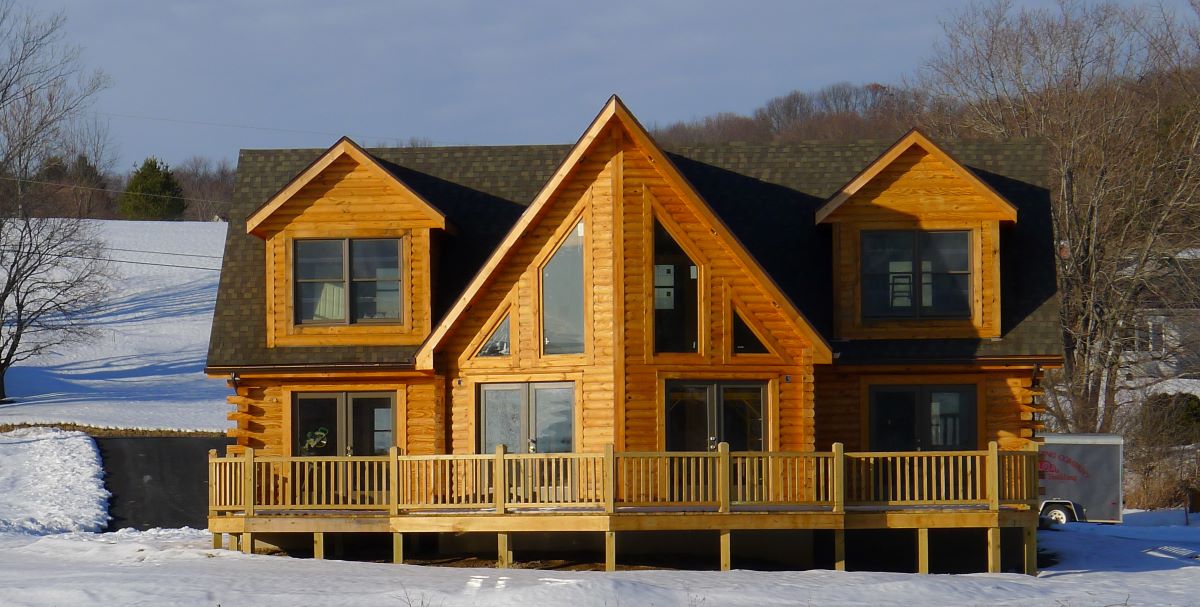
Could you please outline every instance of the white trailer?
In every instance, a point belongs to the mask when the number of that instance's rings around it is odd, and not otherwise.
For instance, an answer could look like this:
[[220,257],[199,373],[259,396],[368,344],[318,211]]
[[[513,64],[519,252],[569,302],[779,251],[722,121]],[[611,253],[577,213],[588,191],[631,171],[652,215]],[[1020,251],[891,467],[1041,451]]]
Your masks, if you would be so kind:
[[1041,514],[1052,521],[1060,523],[1079,521],[1122,523],[1123,516],[1123,437],[1110,434],[1051,434],[1044,436],[1045,441],[1039,450],[1040,491],[1042,499]]

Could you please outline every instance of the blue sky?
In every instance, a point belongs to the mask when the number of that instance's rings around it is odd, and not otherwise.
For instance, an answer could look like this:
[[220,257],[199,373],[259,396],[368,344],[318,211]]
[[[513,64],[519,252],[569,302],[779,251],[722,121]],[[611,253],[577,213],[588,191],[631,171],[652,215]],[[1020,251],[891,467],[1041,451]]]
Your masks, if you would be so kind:
[[[114,81],[93,108],[108,123],[122,170],[152,154],[174,164],[191,155],[235,158],[238,148],[327,146],[343,133],[368,146],[386,139],[428,138],[438,144],[564,143],[574,141],[611,93],[618,93],[645,125],[662,124],[727,111],[747,113],[773,96],[837,82],[895,82],[918,66],[940,34],[939,17],[962,3],[953,0],[800,2],[796,1],[489,2],[366,0],[64,0],[37,3],[38,9],[65,8],[69,41],[83,47],[86,64],[103,69]],[[1049,0],[1023,0],[1023,5],[1047,5]]]

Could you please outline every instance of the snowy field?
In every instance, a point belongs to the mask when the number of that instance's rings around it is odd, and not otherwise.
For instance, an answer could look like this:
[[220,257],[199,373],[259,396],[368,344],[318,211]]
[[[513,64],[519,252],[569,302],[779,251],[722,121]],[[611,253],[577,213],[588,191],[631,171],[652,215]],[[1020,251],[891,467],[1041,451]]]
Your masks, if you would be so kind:
[[934,575],[817,571],[785,572],[696,572],[636,571],[615,573],[443,568],[253,556],[210,548],[210,534],[190,529],[89,533],[106,518],[95,450],[88,438],[78,434],[37,428],[0,435],[0,605],[27,606],[72,605],[297,606],[516,606],[568,605],[572,607],[663,606],[904,605],[919,606],[1009,605],[1063,607],[1131,605],[1200,605],[1200,562],[1188,555],[1200,549],[1200,524],[1185,528],[1181,512],[1130,513],[1122,526],[1075,524],[1038,534],[1043,547],[1057,554],[1060,562],[1035,578],[1016,574]]
[[90,342],[63,347],[59,352],[20,363],[9,371],[7,381],[14,402],[0,404],[0,424],[68,422],[99,427],[220,431],[227,427],[225,397],[229,392],[222,381],[205,378],[203,371],[227,225],[223,223],[95,221],[99,234],[107,242],[117,278],[113,298],[98,314],[99,335]]

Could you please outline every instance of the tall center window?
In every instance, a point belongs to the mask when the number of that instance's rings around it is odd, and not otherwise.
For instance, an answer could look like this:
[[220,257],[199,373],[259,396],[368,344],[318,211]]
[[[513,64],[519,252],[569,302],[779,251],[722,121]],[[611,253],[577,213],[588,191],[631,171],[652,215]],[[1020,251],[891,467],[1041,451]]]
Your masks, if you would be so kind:
[[585,223],[581,220],[573,227],[541,270],[541,292],[543,354],[578,354],[584,352],[584,263],[583,254]]
[[970,263],[970,231],[863,231],[861,237],[862,315],[867,318],[962,318],[971,316],[970,293],[971,276]]
[[370,322],[398,322],[401,318],[402,299],[401,294],[401,239],[313,239],[294,242],[296,322],[306,324],[328,324]]
[[698,351],[698,267],[657,219],[654,223],[654,269],[653,273],[654,295],[654,338],[655,352],[669,352],[690,353]]

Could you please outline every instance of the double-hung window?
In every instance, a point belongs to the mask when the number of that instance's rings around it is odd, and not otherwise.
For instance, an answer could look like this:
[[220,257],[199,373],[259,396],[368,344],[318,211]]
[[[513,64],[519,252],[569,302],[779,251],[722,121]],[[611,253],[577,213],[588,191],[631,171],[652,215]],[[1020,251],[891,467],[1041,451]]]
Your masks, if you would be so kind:
[[369,322],[399,322],[401,318],[402,239],[307,239],[294,241],[295,321],[299,324],[339,324]]
[[971,231],[948,231],[886,230],[882,231],[862,231],[861,236],[861,309],[864,318],[965,318],[971,316],[971,266],[970,253]]

